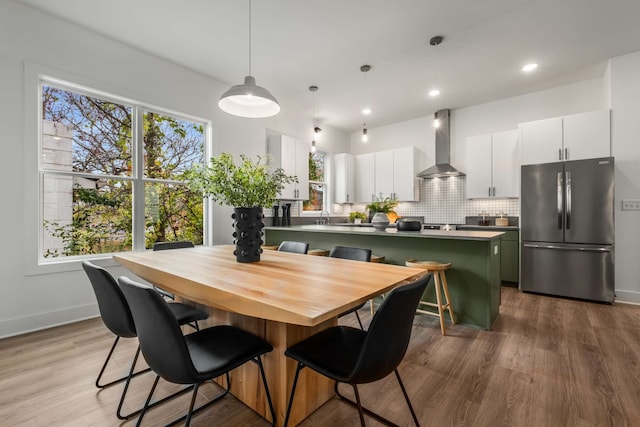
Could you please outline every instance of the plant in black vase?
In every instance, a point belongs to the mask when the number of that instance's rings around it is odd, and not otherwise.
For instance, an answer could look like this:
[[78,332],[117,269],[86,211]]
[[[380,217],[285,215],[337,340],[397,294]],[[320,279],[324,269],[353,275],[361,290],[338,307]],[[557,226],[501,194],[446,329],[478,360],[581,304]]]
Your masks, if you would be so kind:
[[297,177],[286,175],[283,169],[279,168],[270,171],[269,164],[269,158],[259,156],[255,161],[242,154],[240,165],[235,163],[232,155],[228,153],[223,153],[218,156],[211,157],[209,166],[197,165],[186,172],[184,176],[188,183],[189,188],[211,198],[214,201],[222,205],[234,207],[234,235],[236,249],[234,253],[238,262],[255,262],[260,260],[264,222],[263,207],[273,205],[285,184],[298,182]]

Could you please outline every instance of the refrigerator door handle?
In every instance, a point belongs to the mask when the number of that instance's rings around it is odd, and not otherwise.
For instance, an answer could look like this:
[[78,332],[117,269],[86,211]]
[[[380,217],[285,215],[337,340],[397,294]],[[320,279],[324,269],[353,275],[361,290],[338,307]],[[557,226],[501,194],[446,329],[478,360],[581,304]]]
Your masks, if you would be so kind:
[[566,184],[565,188],[566,192],[566,229],[571,229],[571,216],[572,212],[571,201],[572,197],[571,190],[571,173],[566,171]]
[[549,249],[558,250],[573,251],[596,252],[611,252],[613,247],[571,247],[552,245],[528,244],[523,244],[523,246],[527,248],[540,249]]
[[563,193],[563,182],[562,173],[558,171],[557,176],[557,228],[562,230],[563,222]]

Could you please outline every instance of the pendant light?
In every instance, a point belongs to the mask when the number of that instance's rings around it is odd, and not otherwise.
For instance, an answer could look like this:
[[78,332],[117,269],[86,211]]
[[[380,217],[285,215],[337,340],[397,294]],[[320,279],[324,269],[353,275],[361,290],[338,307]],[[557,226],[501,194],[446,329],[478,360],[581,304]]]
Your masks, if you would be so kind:
[[[434,99],[435,111],[438,111],[436,98],[440,95],[440,90],[438,86],[438,65],[437,50],[436,48],[435,61],[435,84],[434,88],[430,90],[429,95]],[[441,44],[444,39],[444,36],[435,36],[430,39],[430,45],[436,47]],[[441,124],[439,119],[436,113],[434,113],[434,118],[433,125],[435,129],[439,128]]]
[[312,121],[313,126],[312,135],[311,152],[314,153],[316,152],[316,140],[318,137],[321,130],[319,127],[315,126],[315,93],[318,89],[318,87],[314,85],[313,85],[308,88],[312,92],[313,98]]
[[362,136],[361,138],[362,142],[368,142],[369,138],[368,135],[367,126],[366,128],[366,123],[363,124]]
[[218,103],[219,108],[228,113],[236,116],[250,118],[263,118],[272,116],[280,112],[280,105],[274,96],[266,89],[256,85],[256,80],[251,74],[251,0],[249,0],[249,75],[246,76],[243,84],[233,86],[222,95]]

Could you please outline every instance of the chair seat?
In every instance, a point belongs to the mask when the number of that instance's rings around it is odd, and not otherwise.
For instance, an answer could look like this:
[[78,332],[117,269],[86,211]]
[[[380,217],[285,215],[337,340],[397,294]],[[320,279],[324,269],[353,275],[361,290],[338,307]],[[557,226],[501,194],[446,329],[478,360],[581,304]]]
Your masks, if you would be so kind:
[[171,311],[180,325],[197,321],[207,319],[208,315],[203,311],[199,309],[185,304],[172,302],[167,304]]
[[410,259],[405,262],[405,266],[410,267],[417,268],[421,268],[426,270],[430,272],[441,271],[445,271],[451,268],[452,263],[442,263],[435,261],[419,261],[414,259]]
[[202,381],[217,377],[235,368],[260,355],[273,350],[272,346],[257,336],[229,325],[221,325],[202,330],[185,336],[186,343],[194,366]]
[[349,382],[349,376],[354,370],[362,349],[367,332],[359,329],[343,326],[337,326],[322,331],[301,342],[294,345],[285,351],[285,355],[292,358],[318,372],[332,379],[342,382]]

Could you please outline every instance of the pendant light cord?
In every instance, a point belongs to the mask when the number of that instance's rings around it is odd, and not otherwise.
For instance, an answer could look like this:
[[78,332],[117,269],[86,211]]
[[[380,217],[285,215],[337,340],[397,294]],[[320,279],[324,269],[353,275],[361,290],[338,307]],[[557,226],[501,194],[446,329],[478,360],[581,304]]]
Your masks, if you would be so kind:
[[252,55],[252,32],[251,28],[252,14],[252,2],[253,1],[249,0],[249,75],[251,75],[252,67],[251,59]]

